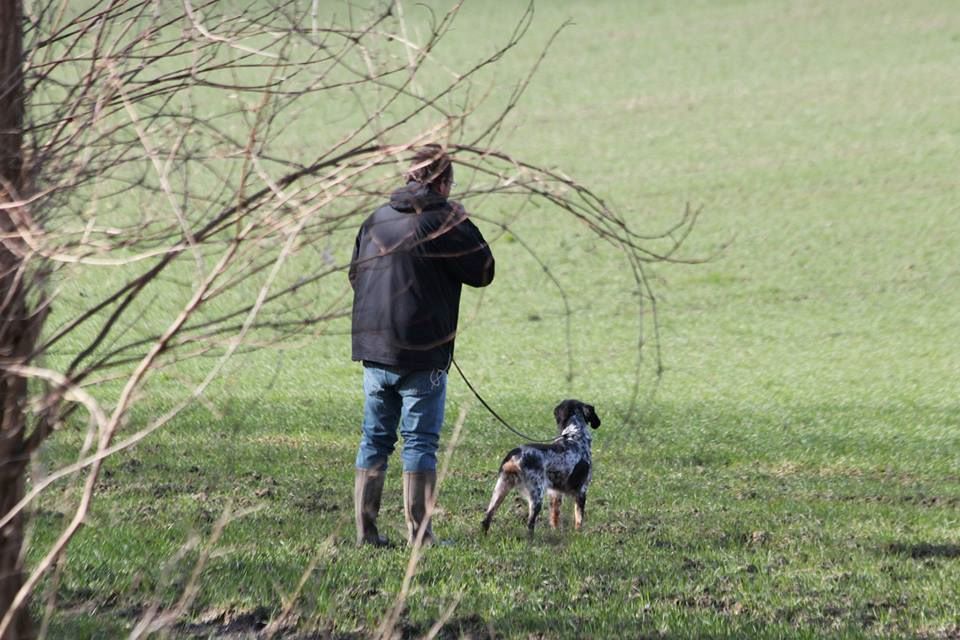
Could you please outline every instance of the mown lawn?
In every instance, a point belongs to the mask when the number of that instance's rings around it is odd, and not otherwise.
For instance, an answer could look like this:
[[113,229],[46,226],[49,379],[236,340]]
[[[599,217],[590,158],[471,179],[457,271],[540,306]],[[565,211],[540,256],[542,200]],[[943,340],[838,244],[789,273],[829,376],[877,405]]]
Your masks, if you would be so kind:
[[[452,373],[445,447],[461,409],[467,416],[442,489],[436,531],[447,544],[425,552],[398,627],[405,637],[423,637],[456,601],[440,637],[573,638],[663,637],[957,637],[960,633],[960,346],[960,235],[956,177],[960,132],[960,16],[952,2],[695,2],[682,4],[608,0],[596,3],[542,2],[525,44],[500,69],[521,76],[554,27],[571,17],[501,141],[511,152],[560,168],[597,189],[639,229],[660,230],[690,203],[705,211],[684,255],[714,258],[703,264],[657,266],[651,273],[658,303],[664,375],[656,381],[652,342],[637,373],[636,299],[625,259],[571,218],[546,208],[529,210],[502,236],[483,220],[498,202],[474,202],[478,225],[496,239],[497,279],[490,289],[465,295],[458,359],[473,382],[506,418],[532,435],[549,436],[553,404],[568,396],[591,401],[604,421],[594,439],[595,474],[583,533],[541,527],[532,545],[525,541],[521,505],[508,502],[485,539],[478,529],[499,461],[518,439],[500,428]],[[171,607],[188,586],[198,559],[205,558],[194,601],[170,637],[251,637],[273,621],[280,637],[368,637],[399,594],[408,560],[407,550],[356,550],[353,546],[352,478],[361,402],[359,366],[349,362],[348,326],[338,321],[323,335],[290,349],[240,355],[207,399],[147,441],[109,462],[90,521],[77,537],[63,568],[49,637],[124,637],[153,603]],[[455,65],[505,29],[520,8],[492,10],[493,2],[467,2],[457,33],[441,52]],[[36,507],[31,547],[34,560],[57,533],[78,489],[59,484]],[[164,410],[182,379],[172,375],[154,383],[136,411],[131,428]],[[381,524],[398,540],[403,527],[398,462],[384,498]],[[39,462],[48,468],[72,458],[83,434],[80,427],[51,442]],[[568,341],[563,297],[527,250],[528,242],[560,281],[571,310]],[[648,313],[644,335],[654,338]]]

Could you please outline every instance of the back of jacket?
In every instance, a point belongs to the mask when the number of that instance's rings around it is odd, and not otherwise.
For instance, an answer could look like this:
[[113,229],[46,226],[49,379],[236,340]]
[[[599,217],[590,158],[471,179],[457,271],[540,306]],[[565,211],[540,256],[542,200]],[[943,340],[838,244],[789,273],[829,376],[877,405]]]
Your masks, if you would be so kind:
[[412,182],[392,195],[390,204],[379,208],[364,222],[357,236],[349,273],[354,292],[352,320],[352,359],[414,369],[448,368],[453,354],[462,284],[479,287],[490,284],[494,275],[494,258],[480,232],[458,207],[453,207],[444,197],[417,183]]

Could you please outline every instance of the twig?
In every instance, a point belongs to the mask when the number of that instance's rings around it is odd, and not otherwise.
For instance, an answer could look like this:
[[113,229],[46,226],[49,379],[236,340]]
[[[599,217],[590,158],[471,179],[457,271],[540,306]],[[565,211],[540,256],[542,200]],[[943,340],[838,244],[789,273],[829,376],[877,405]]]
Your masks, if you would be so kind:
[[[424,537],[428,527],[421,526],[416,537],[411,546],[410,554],[402,584],[392,607],[386,614],[375,635],[379,640],[392,640],[396,627],[412,587],[412,583],[416,573],[416,569],[422,557]],[[453,432],[445,453],[437,479],[433,495],[428,501],[425,517],[425,521],[430,521],[435,510],[440,488],[446,478],[450,463],[459,440],[469,409],[468,404],[461,407]]]

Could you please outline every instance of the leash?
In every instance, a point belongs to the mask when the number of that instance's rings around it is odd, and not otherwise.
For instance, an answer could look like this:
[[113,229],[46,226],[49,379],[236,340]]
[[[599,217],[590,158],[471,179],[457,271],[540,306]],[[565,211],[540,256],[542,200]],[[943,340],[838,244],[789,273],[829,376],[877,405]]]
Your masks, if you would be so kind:
[[468,388],[487,411],[502,425],[511,432],[530,442],[544,444],[552,444],[557,439],[546,440],[542,440],[534,438],[514,428],[493,409],[474,387],[464,373],[456,360],[451,358],[452,363]]

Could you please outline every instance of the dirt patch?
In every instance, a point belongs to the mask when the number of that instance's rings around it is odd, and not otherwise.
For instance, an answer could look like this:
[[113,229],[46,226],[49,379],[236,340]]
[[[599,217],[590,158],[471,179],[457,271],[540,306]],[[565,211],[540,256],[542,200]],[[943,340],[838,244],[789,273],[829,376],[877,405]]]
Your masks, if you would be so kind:
[[456,640],[462,638],[497,638],[493,627],[485,621],[477,614],[450,619],[436,637],[445,640]]
[[230,611],[209,611],[202,614],[197,622],[183,623],[176,626],[177,633],[189,637],[217,638],[224,640],[236,640],[254,638],[267,627],[271,619],[271,612],[265,607],[257,607],[251,610],[238,612]]
[[871,503],[878,504],[895,504],[914,505],[927,508],[935,508],[940,507],[955,508],[960,506],[960,496],[952,495],[939,495],[917,494],[898,495],[868,494],[864,495],[848,494],[821,493],[814,496],[818,499],[826,501]]
[[911,544],[901,543],[892,543],[885,546],[884,549],[887,553],[909,557],[915,559],[942,558],[955,558],[960,557],[960,545],[952,544],[916,543]]
[[299,509],[308,513],[330,513],[340,511],[341,505],[331,501],[331,491],[315,491],[294,500],[294,505]]
[[676,595],[666,600],[676,606],[696,610],[711,610],[719,614],[727,616],[737,616],[748,613],[746,606],[731,594],[713,594],[706,590],[693,595]]
[[960,625],[951,625],[930,630],[922,630],[917,633],[916,638],[923,640],[960,640]]

